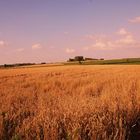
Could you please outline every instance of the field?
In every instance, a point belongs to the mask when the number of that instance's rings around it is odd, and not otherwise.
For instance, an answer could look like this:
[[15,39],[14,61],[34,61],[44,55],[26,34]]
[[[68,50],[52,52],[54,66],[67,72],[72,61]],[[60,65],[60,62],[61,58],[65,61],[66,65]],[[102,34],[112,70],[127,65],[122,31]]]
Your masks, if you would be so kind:
[[133,129],[132,128],[136,123],[137,120],[140,116],[140,65],[91,65],[76,65],[74,66],[62,66],[46,67],[26,68],[0,69],[0,140],[73,140],[127,140],[131,138]]

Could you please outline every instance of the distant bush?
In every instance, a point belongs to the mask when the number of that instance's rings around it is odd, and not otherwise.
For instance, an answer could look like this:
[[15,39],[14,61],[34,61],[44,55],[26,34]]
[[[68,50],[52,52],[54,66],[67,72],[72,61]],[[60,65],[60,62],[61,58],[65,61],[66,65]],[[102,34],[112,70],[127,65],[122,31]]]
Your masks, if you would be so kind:
[[2,66],[6,68],[11,67],[24,66],[33,65],[35,65],[35,63],[17,63],[15,64],[5,64]]
[[68,62],[70,62],[75,61],[75,59],[69,58]]
[[11,64],[4,64],[4,67],[13,67],[13,65]]
[[104,60],[104,58],[100,58],[100,60]]
[[41,62],[41,64],[46,64],[46,62]]
[[92,60],[97,60],[99,59],[93,58],[85,58],[85,61]]

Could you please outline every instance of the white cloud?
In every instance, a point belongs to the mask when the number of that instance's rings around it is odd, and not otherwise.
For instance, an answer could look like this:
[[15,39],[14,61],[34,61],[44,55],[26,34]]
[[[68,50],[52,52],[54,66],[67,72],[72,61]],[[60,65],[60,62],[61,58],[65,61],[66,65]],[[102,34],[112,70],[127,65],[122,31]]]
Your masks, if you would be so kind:
[[105,42],[97,41],[96,42],[94,45],[94,47],[101,48],[105,48],[106,47],[106,43]]
[[2,40],[0,40],[0,46],[4,46],[5,44],[6,43]]
[[118,44],[123,46],[126,45],[133,45],[137,42],[136,41],[132,35],[128,35],[124,37],[119,40],[116,41],[117,44],[118,42]]
[[90,50],[90,46],[87,46],[83,47],[83,50],[87,51]]
[[135,17],[135,18],[129,20],[130,23],[140,23],[140,15],[139,17]]
[[90,50],[112,50],[114,46],[114,42],[112,42],[108,40],[104,40],[100,39],[101,40],[96,40],[95,42],[88,46],[83,47],[83,50],[87,51]]
[[[111,38],[107,36],[92,35],[88,36],[90,39],[93,39],[93,43],[91,45],[83,47],[83,50],[87,51],[90,50],[111,50],[126,47],[124,48],[131,47],[139,47],[140,45],[139,46],[140,42],[139,41],[135,39],[135,37],[132,33],[128,31],[124,28],[121,28],[118,32],[117,30],[117,35],[118,33],[119,37],[116,36],[116,40],[113,36],[114,39]],[[94,36],[94,40],[93,38]]]
[[92,49],[101,50],[112,50],[113,49],[113,45],[114,45],[111,41],[105,40],[100,40],[96,41],[94,44],[93,43],[91,47]]
[[74,53],[75,51],[75,49],[70,48],[66,48],[65,52],[66,50],[66,53]]
[[40,43],[35,43],[37,44],[32,45],[32,49],[34,50],[37,49],[41,49],[42,47]]
[[118,32],[118,34],[122,36],[120,39],[116,40],[116,44],[122,46],[124,46],[135,45],[137,41],[135,39],[131,32],[128,32],[125,28],[121,28]]
[[125,28],[121,28],[117,33],[117,34],[122,35],[128,35],[129,33]]
[[23,52],[24,50],[24,48],[19,48],[14,51],[18,52]]
[[90,35],[85,35],[85,38],[91,40],[95,40],[106,39],[107,36],[104,34],[95,35],[89,34]]

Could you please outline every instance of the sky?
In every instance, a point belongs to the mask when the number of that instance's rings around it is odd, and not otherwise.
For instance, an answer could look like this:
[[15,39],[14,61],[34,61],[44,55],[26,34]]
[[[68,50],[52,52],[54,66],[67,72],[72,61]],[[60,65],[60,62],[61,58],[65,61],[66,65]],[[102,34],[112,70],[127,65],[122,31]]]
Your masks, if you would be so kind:
[[69,58],[79,55],[83,55],[85,57],[99,58],[103,58],[108,59],[117,58],[140,57],[140,0],[0,0],[0,64],[5,64],[29,62],[33,62],[37,63],[42,62],[56,62],[65,61]]

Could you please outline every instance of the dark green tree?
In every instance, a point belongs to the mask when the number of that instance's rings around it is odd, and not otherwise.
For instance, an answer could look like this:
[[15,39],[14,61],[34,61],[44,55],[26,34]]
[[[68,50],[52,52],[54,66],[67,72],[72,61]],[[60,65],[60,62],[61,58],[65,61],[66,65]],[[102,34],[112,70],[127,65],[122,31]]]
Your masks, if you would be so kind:
[[84,61],[84,57],[82,56],[75,56],[75,61],[79,61],[79,64],[82,64],[81,60],[82,61]]

